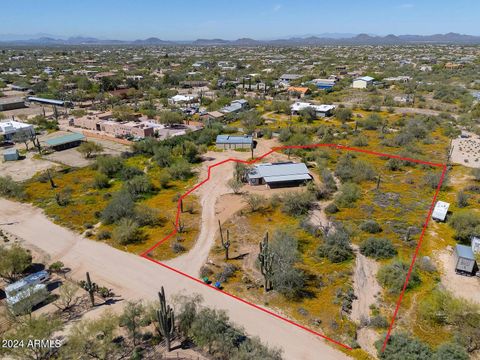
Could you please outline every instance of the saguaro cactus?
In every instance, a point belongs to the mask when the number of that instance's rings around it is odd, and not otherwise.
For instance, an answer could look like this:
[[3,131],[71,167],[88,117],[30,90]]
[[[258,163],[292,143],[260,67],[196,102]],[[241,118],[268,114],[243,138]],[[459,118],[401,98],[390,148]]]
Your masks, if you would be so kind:
[[158,294],[159,295],[160,307],[157,311],[157,318],[159,325],[159,329],[162,336],[166,339],[167,349],[169,351],[171,351],[171,346],[170,342],[174,332],[175,325],[174,312],[170,305],[167,305],[166,302],[165,293],[162,285],[161,290]]
[[52,189],[56,188],[56,184],[55,184],[50,172],[50,169],[47,169],[46,172],[48,179],[50,183],[51,189]]
[[227,228],[226,235],[226,241],[224,238],[222,229],[221,225],[220,220],[218,220],[219,228],[221,239],[222,245],[225,250],[225,259],[228,260],[229,260],[229,248],[231,244],[229,238],[229,231]]
[[90,277],[89,272],[86,272],[86,281],[84,287],[85,289],[89,294],[90,299],[92,307],[96,305],[95,304],[94,294],[97,289],[97,285],[91,281]]
[[411,229],[412,228],[408,227],[404,238],[405,240],[405,242],[409,242],[410,240],[411,233]]
[[173,221],[172,222],[173,225],[177,232],[180,233],[180,234],[185,232],[186,231],[186,227],[185,223],[181,220],[179,220],[178,225]]
[[260,247],[260,251],[258,257],[259,263],[260,261],[260,266],[261,272],[264,277],[264,288],[266,292],[273,288],[272,283],[272,278],[274,274],[273,266],[274,260],[274,255],[271,251],[269,247],[268,236],[268,231],[265,236],[259,245]]

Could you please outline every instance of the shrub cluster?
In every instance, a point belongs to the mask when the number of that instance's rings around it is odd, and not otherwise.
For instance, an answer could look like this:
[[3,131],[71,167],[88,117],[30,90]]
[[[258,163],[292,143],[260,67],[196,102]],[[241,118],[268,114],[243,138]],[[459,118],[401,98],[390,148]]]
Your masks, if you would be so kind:
[[381,226],[374,220],[367,220],[361,224],[360,227],[361,230],[371,234],[373,234],[381,232],[382,230]]
[[320,257],[325,257],[334,263],[342,262],[353,258],[353,251],[350,245],[350,237],[348,233],[343,229],[338,229],[334,232],[332,232],[326,236],[323,244],[318,247],[317,252]]
[[[377,278],[380,284],[386,288],[391,293],[396,294],[400,293],[403,288],[406,277],[408,273],[409,265],[402,262],[397,261],[390,264],[382,266],[377,274]],[[414,268],[411,273],[407,288],[407,290],[415,287],[419,285],[421,281],[418,271]]]
[[385,259],[394,257],[397,253],[397,251],[393,245],[390,240],[383,238],[370,238],[360,243],[360,251],[363,255],[374,258],[379,259]]

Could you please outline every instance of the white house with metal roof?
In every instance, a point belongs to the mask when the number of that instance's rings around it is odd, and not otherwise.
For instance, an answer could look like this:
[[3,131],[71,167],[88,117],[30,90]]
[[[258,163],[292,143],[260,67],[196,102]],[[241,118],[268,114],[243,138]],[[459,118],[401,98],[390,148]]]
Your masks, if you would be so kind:
[[292,115],[297,115],[303,110],[307,108],[311,108],[315,110],[317,116],[320,117],[326,117],[332,115],[332,114],[336,107],[335,105],[327,105],[323,104],[321,105],[317,105],[307,102],[296,102],[291,105],[291,111]]
[[266,185],[270,187],[281,187],[298,186],[312,180],[312,177],[309,172],[307,167],[304,163],[282,162],[277,163],[264,163],[256,165],[247,175],[247,180],[250,185]]
[[248,101],[244,99],[240,99],[238,100],[234,100],[228,105],[224,107],[219,111],[223,113],[223,114],[234,113],[240,112],[248,107]]
[[445,221],[448,211],[450,204],[443,201],[437,201],[437,202],[432,213],[432,219],[437,221],[441,221],[441,222]]
[[374,78],[369,76],[363,76],[365,77],[360,77],[353,80],[352,87],[354,88],[358,88],[363,89],[373,84]]
[[196,101],[197,100],[197,96],[195,95],[184,95],[178,94],[168,99],[168,102],[173,105],[184,104],[188,103],[192,103]]
[[10,140],[13,138],[14,134],[21,131],[26,133],[30,135],[34,135],[35,133],[33,125],[21,122],[13,121],[14,120],[9,120],[7,121],[0,121],[0,135],[4,136],[6,140]]
[[244,148],[249,149],[254,147],[254,142],[252,136],[248,135],[241,136],[225,135],[218,135],[216,139],[216,147],[220,149],[231,149]]

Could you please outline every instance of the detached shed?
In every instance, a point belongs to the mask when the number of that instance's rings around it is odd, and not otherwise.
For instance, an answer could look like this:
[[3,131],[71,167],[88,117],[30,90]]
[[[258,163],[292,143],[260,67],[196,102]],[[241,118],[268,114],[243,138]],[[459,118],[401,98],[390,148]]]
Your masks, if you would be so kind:
[[4,150],[3,155],[4,161],[14,161],[19,160],[19,153],[17,149],[15,148],[12,148]]
[[474,275],[477,270],[477,266],[474,254],[471,247],[463,245],[456,245],[455,250],[455,270],[457,274],[467,275],[470,276]]
[[446,220],[447,215],[450,204],[442,201],[437,201],[437,202],[433,211],[432,215],[432,219],[443,222]]

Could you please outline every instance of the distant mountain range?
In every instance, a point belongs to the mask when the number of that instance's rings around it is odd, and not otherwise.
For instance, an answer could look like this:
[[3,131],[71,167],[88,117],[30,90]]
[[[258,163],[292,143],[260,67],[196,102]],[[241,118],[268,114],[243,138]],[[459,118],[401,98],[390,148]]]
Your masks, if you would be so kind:
[[480,44],[480,36],[466,35],[452,32],[445,34],[423,35],[393,35],[379,36],[368,34],[351,34],[329,33],[318,35],[291,37],[282,39],[264,40],[257,40],[249,38],[242,38],[235,40],[213,39],[200,39],[189,41],[174,41],[164,40],[154,37],[130,41],[126,40],[107,40],[90,37],[79,37],[62,38],[51,36],[41,36],[37,38],[26,39],[25,36],[5,35],[0,35],[0,45],[35,46],[63,46],[96,45],[126,45],[149,46],[176,46],[180,45],[203,46],[260,46],[264,45],[291,46],[339,45],[396,45],[419,44]]

